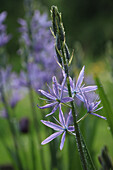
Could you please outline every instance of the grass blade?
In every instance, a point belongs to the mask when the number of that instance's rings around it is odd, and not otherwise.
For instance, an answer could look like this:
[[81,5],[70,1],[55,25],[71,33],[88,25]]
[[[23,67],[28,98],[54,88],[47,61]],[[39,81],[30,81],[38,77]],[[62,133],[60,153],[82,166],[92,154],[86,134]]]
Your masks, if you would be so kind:
[[101,83],[98,77],[96,77],[95,80],[98,87],[100,98],[102,102],[103,106],[103,109],[105,113],[105,115],[107,119],[108,124],[110,128],[110,130],[113,136],[113,112],[109,101],[107,96]]

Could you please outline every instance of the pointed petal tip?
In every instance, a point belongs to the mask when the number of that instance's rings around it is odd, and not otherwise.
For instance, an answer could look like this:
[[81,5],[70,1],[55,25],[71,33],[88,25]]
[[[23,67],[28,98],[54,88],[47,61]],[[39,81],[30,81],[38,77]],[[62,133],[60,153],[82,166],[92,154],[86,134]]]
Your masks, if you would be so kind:
[[37,107],[40,108],[38,104],[37,103]]
[[50,113],[46,115],[44,116],[47,117],[53,114],[54,113]]
[[53,76],[52,79],[54,81],[56,81],[56,76]]
[[44,145],[43,141],[42,143],[41,141],[41,145]]
[[43,120],[39,120],[43,123],[45,121]]
[[85,68],[85,65],[83,65],[82,69],[84,72]]

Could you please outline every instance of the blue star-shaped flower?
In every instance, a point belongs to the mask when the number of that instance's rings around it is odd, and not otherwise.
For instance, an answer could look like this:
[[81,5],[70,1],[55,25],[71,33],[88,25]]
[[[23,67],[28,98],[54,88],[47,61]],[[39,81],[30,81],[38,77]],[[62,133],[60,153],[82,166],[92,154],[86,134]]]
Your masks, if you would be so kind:
[[52,90],[49,86],[49,91],[50,91],[49,93],[43,90],[39,90],[42,94],[43,95],[49,99],[46,99],[47,102],[49,102],[49,104],[47,104],[44,106],[40,107],[37,105],[40,109],[43,109],[48,108],[54,106],[54,107],[51,113],[47,114],[46,116],[52,115],[57,109],[61,103],[65,103],[69,102],[73,100],[73,98],[69,97],[63,97],[63,91],[66,79],[66,75],[64,78],[61,86],[61,90],[59,93],[58,83],[56,78],[55,75],[52,79],[53,84],[52,82],[53,89]]
[[61,151],[64,145],[65,140],[66,132],[68,132],[74,135],[76,135],[72,132],[75,131],[74,126],[69,126],[69,122],[71,115],[71,109],[68,115],[67,120],[65,120],[63,113],[61,109],[61,105],[59,108],[59,122],[55,117],[55,120],[60,124],[58,125],[49,121],[41,120],[42,123],[51,128],[57,131],[57,132],[54,133],[44,140],[41,144],[43,145],[48,143],[54,139],[58,136],[62,134],[61,142],[60,147],[60,149]]
[[[84,84],[82,85],[84,77],[84,74],[85,66],[83,66],[82,70],[81,70],[77,80],[75,85],[75,81],[71,79],[73,78],[69,77],[71,89],[72,94],[73,98],[75,96],[79,99],[84,102],[84,99],[81,93],[81,91],[84,92],[88,92],[97,90],[97,86],[96,85],[88,86],[84,87]],[[66,87],[64,87],[64,92],[68,93],[68,88]],[[61,89],[61,87],[59,84],[59,89]],[[65,76],[65,73],[62,74]]]

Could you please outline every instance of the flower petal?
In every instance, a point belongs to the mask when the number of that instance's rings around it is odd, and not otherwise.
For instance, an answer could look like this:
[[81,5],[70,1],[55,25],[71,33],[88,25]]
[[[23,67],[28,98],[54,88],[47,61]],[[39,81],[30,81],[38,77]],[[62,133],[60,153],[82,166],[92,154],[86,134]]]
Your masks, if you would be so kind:
[[94,112],[96,112],[102,109],[103,107],[103,106],[93,111]]
[[83,102],[84,102],[84,98],[81,94],[77,93],[76,94],[75,96],[80,100]]
[[62,83],[61,92],[61,96],[60,98],[62,101],[64,87],[66,80],[67,76],[65,74],[65,76]]
[[62,130],[64,129],[60,126],[56,124],[49,121],[41,120],[42,123],[51,128],[57,131]]
[[61,109],[61,105],[59,105],[59,119],[63,127],[65,127],[65,119],[63,113]]
[[106,117],[99,115],[95,113],[89,113],[93,115],[101,118],[107,120]]
[[54,96],[54,93],[50,86],[47,84],[48,88],[49,88],[50,94]]
[[47,114],[46,117],[51,115],[56,111],[59,106],[59,103],[55,105],[51,113]]
[[72,114],[72,110],[70,110],[70,111],[67,118],[66,123],[67,128],[68,127],[70,119]]
[[54,75],[52,79],[53,83],[52,86],[53,84],[53,92],[55,93],[56,97],[59,97],[58,84],[57,80],[55,76]]
[[55,138],[63,133],[63,131],[59,131],[61,132],[56,132],[51,135],[43,141],[42,142],[41,144],[43,145],[50,142],[51,141]]
[[[69,93],[68,92],[68,90],[66,86],[64,86],[63,92]],[[63,86],[58,83],[58,87],[60,91],[62,87]]]
[[64,132],[61,139],[60,150],[62,150],[64,145],[66,133],[66,131],[64,131]]
[[85,66],[83,66],[82,70],[81,70],[77,80],[76,87],[76,88],[80,88],[81,85],[83,81],[84,77],[84,72]]
[[45,90],[37,90],[39,91],[46,97],[52,100],[56,100],[55,96],[53,96],[49,93],[44,91]]
[[68,129],[68,131],[75,131],[75,130],[74,126],[69,126]]
[[95,103],[93,108],[92,110],[93,112],[96,108],[97,110],[98,105],[102,102],[100,101],[99,101]]
[[93,86],[87,86],[80,89],[84,92],[94,91],[97,90],[97,86],[95,85]]
[[72,97],[64,97],[61,101],[61,103],[65,103],[70,102],[74,100]]
[[54,102],[54,103],[47,104],[43,106],[41,106],[41,107],[37,105],[38,108],[43,109],[45,109],[53,106],[58,102]]
[[73,81],[71,77],[69,77],[70,84],[72,91],[74,89],[74,85]]

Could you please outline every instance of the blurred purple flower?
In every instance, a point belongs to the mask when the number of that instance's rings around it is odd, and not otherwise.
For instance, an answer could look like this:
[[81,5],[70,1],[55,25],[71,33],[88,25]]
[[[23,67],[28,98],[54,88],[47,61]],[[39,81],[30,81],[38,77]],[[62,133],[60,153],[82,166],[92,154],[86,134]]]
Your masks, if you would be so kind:
[[55,117],[55,119],[58,123],[59,125],[56,124],[49,121],[41,120],[42,123],[51,128],[57,131],[56,133],[55,131],[55,133],[51,135],[47,138],[41,143],[43,145],[48,143],[58,136],[62,134],[61,142],[60,146],[60,150],[62,150],[64,145],[66,134],[66,132],[68,132],[74,135],[75,134],[71,132],[75,131],[74,126],[69,126],[69,123],[71,115],[71,109],[68,115],[67,120],[65,120],[63,113],[61,109],[61,106],[59,109],[59,122]]
[[95,83],[95,82],[92,75],[89,75],[84,77],[84,82],[87,84],[94,85]]
[[[48,17],[46,13],[42,14],[37,10],[38,11],[35,11],[30,21],[29,22],[29,27],[25,19],[19,19],[19,22],[21,26],[22,27],[18,29],[21,33],[20,43],[22,43],[22,47],[20,51],[22,57],[26,56],[25,55],[25,50],[28,49],[28,60],[26,64],[24,57],[23,60],[27,68],[28,75],[28,77],[24,71],[22,71],[21,76],[23,76],[22,84],[26,86],[27,88],[28,84],[26,76],[29,78],[30,83],[35,90],[45,86],[46,82],[49,84],[53,75],[59,75],[59,72],[57,68],[57,63],[54,59],[55,54],[54,45],[54,39],[50,31],[51,22],[48,19]],[[24,42],[24,47],[23,45]],[[51,66],[51,70],[50,68]]]
[[52,82],[53,88],[52,90],[49,86],[49,91],[50,91],[49,93],[45,91],[41,90],[39,90],[42,94],[43,95],[49,99],[47,99],[45,100],[49,102],[49,104],[47,104],[44,106],[40,107],[37,105],[40,109],[43,109],[48,108],[54,106],[54,107],[51,113],[47,114],[46,116],[52,115],[57,109],[60,105],[61,103],[65,103],[69,102],[73,100],[73,98],[69,97],[63,97],[63,91],[66,79],[66,77],[64,77],[61,87],[61,92],[59,95],[58,83],[56,78],[55,75],[52,79],[53,83]]
[[8,116],[7,111],[3,108],[0,112],[0,117],[4,118],[8,118]]
[[[3,88],[4,91],[9,104],[12,108],[14,108],[18,102],[19,101],[24,97],[27,92],[27,89],[26,91],[25,87],[20,86],[20,80],[16,73],[15,72],[11,72],[11,66],[9,66],[5,69],[1,69],[0,72],[0,87],[4,87]],[[0,96],[2,101],[2,94],[1,96],[2,91],[0,91]],[[3,89],[1,88],[0,88],[1,90]]]
[[1,25],[3,21],[4,23],[5,18],[6,20],[7,12],[6,11],[2,11],[4,12],[0,13],[0,25]]
[[7,14],[7,12],[3,11],[5,12],[0,13],[0,47],[1,47],[8,43],[8,42],[11,38],[11,35],[7,35],[6,30],[6,26],[2,23],[5,21]]

